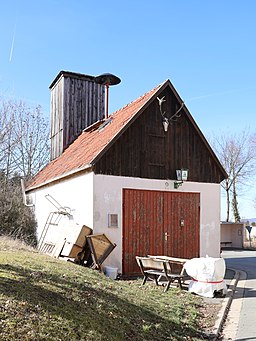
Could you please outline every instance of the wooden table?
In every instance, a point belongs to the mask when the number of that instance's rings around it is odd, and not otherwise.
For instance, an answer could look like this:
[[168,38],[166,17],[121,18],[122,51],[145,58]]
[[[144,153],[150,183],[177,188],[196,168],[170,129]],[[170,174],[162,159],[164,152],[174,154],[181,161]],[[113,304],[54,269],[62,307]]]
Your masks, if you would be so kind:
[[[169,288],[171,283],[177,280],[180,288],[182,288],[182,284],[181,281],[184,280],[184,265],[187,259],[163,256],[156,256],[150,255],[146,257],[142,257],[136,256],[136,259],[139,266],[144,277],[142,285],[144,285],[147,280],[153,279],[157,286],[163,276],[167,282],[164,291],[165,293]],[[173,272],[173,264],[177,264],[182,266],[181,270],[177,272]]]

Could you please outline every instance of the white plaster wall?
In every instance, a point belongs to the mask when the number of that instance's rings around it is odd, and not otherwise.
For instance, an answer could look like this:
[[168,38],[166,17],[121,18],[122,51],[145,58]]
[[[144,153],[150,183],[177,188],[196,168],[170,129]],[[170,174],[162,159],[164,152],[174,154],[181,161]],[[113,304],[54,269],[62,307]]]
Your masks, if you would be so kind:
[[200,256],[204,257],[207,255],[211,257],[220,257],[220,218],[221,194],[220,192],[221,188],[219,184],[206,184],[202,183],[198,184],[194,183],[193,185],[200,191],[201,195],[201,211],[200,234]]
[[[174,189],[173,181],[144,179],[101,175],[96,175],[91,172],[67,179],[32,192],[31,197],[35,206],[35,210],[38,226],[38,237],[40,237],[48,216],[50,212],[55,211],[54,206],[46,200],[45,195],[49,194],[62,205],[71,208],[72,218],[63,217],[58,227],[50,227],[45,241],[57,242],[65,235],[68,228],[72,228],[72,224],[86,225],[92,228],[94,233],[105,233],[110,240],[118,245],[103,264],[119,268],[118,269],[120,273],[122,270],[122,188],[169,191],[192,192],[200,192],[200,256],[206,256],[219,257],[220,253],[220,185],[216,184],[210,184],[186,182],[178,189]],[[108,214],[118,214],[118,228],[108,227]]]
[[86,225],[93,228],[93,173],[88,173],[73,177],[33,191],[29,195],[33,202],[38,227],[37,228],[37,235],[39,240],[48,216],[50,212],[56,211],[56,209],[45,197],[45,195],[50,194],[61,206],[68,207],[71,212],[71,217],[62,216],[62,217],[58,226],[50,226],[47,234],[45,240],[55,243],[64,238],[67,229],[72,227],[73,224]]
[[[93,224],[95,233],[105,233],[117,246],[103,264],[117,267],[120,273],[122,270],[122,188],[169,191],[194,192],[199,192],[201,205],[200,210],[200,256],[220,257],[220,184],[212,184],[185,182],[179,189],[174,189],[173,181],[144,179],[101,175],[94,175],[94,222]],[[118,228],[108,228],[108,213],[114,214],[118,214]]]

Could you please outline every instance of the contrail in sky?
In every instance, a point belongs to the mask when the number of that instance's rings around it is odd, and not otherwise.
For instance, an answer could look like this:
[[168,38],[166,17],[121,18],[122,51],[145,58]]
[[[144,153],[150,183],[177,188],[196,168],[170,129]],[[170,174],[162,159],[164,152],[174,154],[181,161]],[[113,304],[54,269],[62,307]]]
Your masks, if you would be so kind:
[[14,28],[12,43],[11,46],[10,54],[9,61],[10,63],[12,60],[13,51],[15,38],[16,30],[16,24]]
[[194,97],[186,99],[188,100],[186,101],[191,101],[195,100],[202,99],[206,98],[211,97],[222,95],[234,93],[239,92],[250,89],[252,88],[248,88],[246,89],[237,89],[229,90],[221,92],[212,93],[204,95]]

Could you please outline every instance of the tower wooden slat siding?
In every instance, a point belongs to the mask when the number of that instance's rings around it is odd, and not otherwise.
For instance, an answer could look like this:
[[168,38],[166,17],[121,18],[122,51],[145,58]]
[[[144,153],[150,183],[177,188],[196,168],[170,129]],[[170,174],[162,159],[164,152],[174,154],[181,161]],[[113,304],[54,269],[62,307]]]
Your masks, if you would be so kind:
[[72,143],[85,128],[99,120],[104,119],[105,105],[105,86],[94,82],[94,77],[87,75],[65,71],[61,71],[54,80],[50,86],[51,94],[51,161],[61,155],[64,150]]

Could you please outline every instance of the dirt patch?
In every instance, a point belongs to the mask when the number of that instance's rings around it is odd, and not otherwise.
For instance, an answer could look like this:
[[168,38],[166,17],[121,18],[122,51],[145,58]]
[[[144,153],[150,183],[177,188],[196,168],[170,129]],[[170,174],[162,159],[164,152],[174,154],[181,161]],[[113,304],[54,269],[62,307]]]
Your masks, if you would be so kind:
[[206,303],[203,304],[200,309],[200,314],[201,318],[200,325],[201,325],[203,329],[209,329],[213,328],[218,317],[219,312],[221,308],[222,304],[218,302],[214,304]]
[[204,340],[215,340],[216,335],[215,324],[217,320],[219,317],[219,313],[222,306],[222,301],[218,298],[215,298],[211,299],[204,299],[202,304],[200,308],[200,319],[199,324],[200,328],[204,331]]

